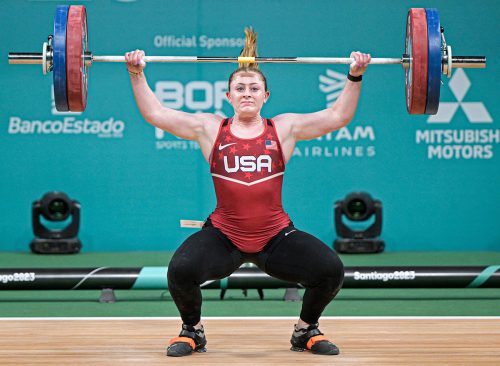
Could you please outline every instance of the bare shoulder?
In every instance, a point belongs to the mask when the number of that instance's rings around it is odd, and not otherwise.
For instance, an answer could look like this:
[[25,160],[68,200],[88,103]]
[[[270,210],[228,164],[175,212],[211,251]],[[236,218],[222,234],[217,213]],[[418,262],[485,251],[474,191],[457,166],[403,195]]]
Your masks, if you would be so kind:
[[224,118],[220,116],[212,113],[194,113],[193,116],[207,125],[218,125],[223,119]]
[[286,163],[289,160],[295,147],[296,141],[294,134],[294,122],[297,118],[297,114],[290,113],[286,113],[275,116],[273,119],[274,123],[282,149],[285,160]]
[[215,128],[217,131],[220,125],[220,124],[224,118],[219,115],[215,114],[207,113],[201,113],[195,115],[200,115],[200,118],[203,120],[206,127],[211,129]]
[[274,122],[276,127],[280,129],[286,129],[291,127],[294,121],[298,118],[298,114],[290,113],[283,113],[285,114],[280,114],[272,118]]
[[285,113],[277,115],[271,119],[277,124],[289,123],[297,118],[298,118],[299,114],[293,113]]
[[193,115],[201,122],[203,134],[209,138],[215,140],[221,122],[224,118],[218,115],[209,113],[198,113]]
[[298,114],[290,113],[283,113],[285,114],[280,114],[272,118],[279,136],[282,141],[288,137],[292,133],[294,124],[298,117]]

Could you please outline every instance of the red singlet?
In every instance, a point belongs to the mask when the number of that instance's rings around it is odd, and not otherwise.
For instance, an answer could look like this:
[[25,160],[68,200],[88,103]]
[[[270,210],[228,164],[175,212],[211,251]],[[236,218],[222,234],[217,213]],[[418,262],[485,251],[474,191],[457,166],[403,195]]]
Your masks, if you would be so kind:
[[272,120],[264,119],[265,125],[264,132],[257,137],[248,139],[238,137],[232,134],[230,127],[231,119],[223,119],[209,159],[217,201],[217,206],[214,212],[209,217],[214,227],[219,229],[242,251],[248,253],[254,253],[262,250],[269,240],[290,223],[289,216],[284,212],[281,199],[283,178],[285,163],[280,143]]

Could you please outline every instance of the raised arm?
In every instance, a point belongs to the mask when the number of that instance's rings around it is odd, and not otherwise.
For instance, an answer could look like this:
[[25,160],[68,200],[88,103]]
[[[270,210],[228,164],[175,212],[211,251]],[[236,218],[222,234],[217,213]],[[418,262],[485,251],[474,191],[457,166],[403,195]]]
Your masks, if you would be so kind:
[[[296,141],[316,138],[343,127],[347,125],[353,118],[357,107],[361,89],[361,81],[352,81],[347,78],[345,87],[339,97],[331,107],[317,112],[302,114],[289,113],[279,115],[274,118],[280,137],[281,142],[286,154],[287,150],[293,150]],[[361,77],[365,71],[371,59],[371,55],[358,52],[352,52],[351,57],[355,59],[354,63],[350,65],[349,75],[355,80]]]
[[180,138],[191,140],[197,140],[201,145],[206,143],[211,146],[209,141],[217,128],[220,117],[213,114],[203,113],[197,114],[180,111],[163,106],[149,86],[143,71],[146,65],[142,59],[145,53],[141,50],[125,53],[127,69],[129,73],[133,92],[136,103],[141,114],[147,122]]

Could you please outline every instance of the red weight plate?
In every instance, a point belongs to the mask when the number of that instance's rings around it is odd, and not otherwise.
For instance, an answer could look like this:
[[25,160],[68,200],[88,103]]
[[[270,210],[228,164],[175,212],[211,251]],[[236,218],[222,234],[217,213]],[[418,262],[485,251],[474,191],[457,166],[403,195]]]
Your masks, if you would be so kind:
[[67,90],[69,110],[80,112],[85,109],[87,100],[88,74],[88,67],[85,65],[83,56],[87,48],[87,24],[85,6],[70,6],[68,14],[66,55],[67,63]]
[[413,8],[408,11],[405,53],[409,55],[410,59],[410,67],[406,69],[405,85],[406,87],[406,99],[407,109],[410,114],[425,114],[427,96],[428,64],[428,39],[427,22],[425,9],[419,8]]

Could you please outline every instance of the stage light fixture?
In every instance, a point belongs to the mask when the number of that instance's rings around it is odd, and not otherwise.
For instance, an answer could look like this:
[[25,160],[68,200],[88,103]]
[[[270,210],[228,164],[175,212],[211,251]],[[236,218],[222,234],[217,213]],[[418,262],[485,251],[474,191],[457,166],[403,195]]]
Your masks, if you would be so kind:
[[[340,253],[375,253],[382,252],[385,246],[384,241],[378,238],[380,236],[382,227],[382,203],[378,200],[374,200],[371,195],[365,192],[354,192],[349,194],[342,200],[335,202],[334,212],[336,233],[338,237],[334,242],[334,249]],[[364,225],[364,228],[360,229],[353,228],[358,225]]]
[[79,228],[80,218],[80,206],[79,202],[70,199],[65,193],[54,191],[46,193],[40,200],[33,202],[32,207],[32,219],[33,231],[36,238],[31,242],[30,247],[34,253],[43,254],[69,254],[78,253],[81,248],[81,243],[77,236]]

